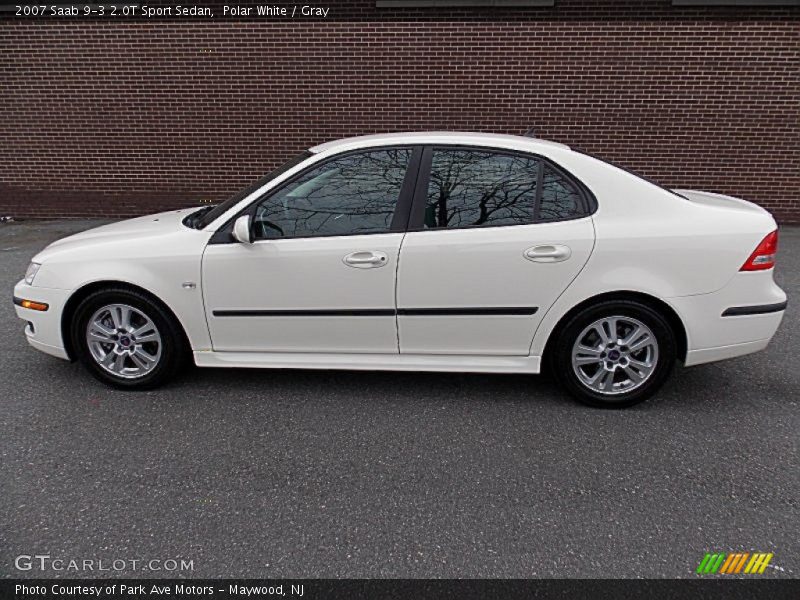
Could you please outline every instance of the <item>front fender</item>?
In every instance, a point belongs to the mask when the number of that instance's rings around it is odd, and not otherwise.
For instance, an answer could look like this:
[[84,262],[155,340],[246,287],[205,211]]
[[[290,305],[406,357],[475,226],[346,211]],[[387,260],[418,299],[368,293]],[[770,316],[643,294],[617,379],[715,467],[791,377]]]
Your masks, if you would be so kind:
[[89,286],[95,287],[102,283],[121,283],[139,288],[159,299],[172,311],[185,331],[193,350],[207,350],[212,347],[202,301],[201,263],[202,251],[210,234],[187,229],[167,235],[153,235],[146,239],[138,239],[133,246],[129,240],[95,243],[87,243],[64,252],[53,252],[43,263],[34,281],[35,287],[68,290],[71,299]]

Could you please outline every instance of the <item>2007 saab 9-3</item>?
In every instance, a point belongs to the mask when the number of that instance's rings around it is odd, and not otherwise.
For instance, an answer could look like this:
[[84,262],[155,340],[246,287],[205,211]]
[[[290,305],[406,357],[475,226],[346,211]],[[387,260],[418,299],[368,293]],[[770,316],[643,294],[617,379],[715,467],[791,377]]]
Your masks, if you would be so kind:
[[216,206],[166,212],[104,226],[56,241],[36,256],[13,294],[30,345],[56,357],[79,360],[99,379],[118,388],[145,389],[164,383],[190,358],[200,367],[237,367],[537,373],[548,364],[567,391],[584,403],[605,407],[630,406],[650,396],[664,383],[676,360],[691,366],[763,350],[781,323],[787,296],[772,280],[778,234],[771,214],[750,202],[713,193],[664,189],[631,173],[560,144],[519,136],[460,133],[412,133],[365,136],[325,143],[300,154],[241,193]]

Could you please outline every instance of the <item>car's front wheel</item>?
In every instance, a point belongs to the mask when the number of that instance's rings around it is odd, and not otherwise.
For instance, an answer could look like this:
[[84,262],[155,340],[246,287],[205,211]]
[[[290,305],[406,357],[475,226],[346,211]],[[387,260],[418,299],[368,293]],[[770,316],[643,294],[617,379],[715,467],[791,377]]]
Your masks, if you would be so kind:
[[81,361],[96,378],[105,383],[121,389],[151,389],[164,383],[183,365],[185,352],[180,331],[167,311],[145,295],[133,290],[121,288],[94,292],[82,301],[76,311],[72,327],[73,346],[76,350]]
[[675,362],[677,349],[674,333],[666,319],[651,307],[636,301],[605,301],[585,309],[572,317],[562,330],[556,343],[554,361],[555,373],[561,383],[576,399],[591,406],[607,408],[623,408],[639,403],[652,395],[663,385]]

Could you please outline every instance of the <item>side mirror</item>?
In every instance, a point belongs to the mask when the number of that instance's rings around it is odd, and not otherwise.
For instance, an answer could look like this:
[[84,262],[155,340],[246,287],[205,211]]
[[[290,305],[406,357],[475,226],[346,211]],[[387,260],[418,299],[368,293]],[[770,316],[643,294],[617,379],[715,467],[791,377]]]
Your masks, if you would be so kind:
[[232,233],[234,239],[241,243],[252,244],[253,242],[253,237],[250,222],[250,215],[244,215],[239,217],[238,217],[234,223]]

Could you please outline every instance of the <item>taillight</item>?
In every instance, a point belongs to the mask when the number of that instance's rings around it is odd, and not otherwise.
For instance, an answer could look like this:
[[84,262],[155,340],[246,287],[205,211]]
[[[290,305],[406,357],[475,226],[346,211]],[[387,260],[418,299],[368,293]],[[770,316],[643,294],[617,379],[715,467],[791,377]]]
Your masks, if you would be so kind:
[[751,271],[766,270],[774,267],[778,244],[778,231],[776,230],[767,235],[760,243],[748,259],[742,266],[740,271]]

